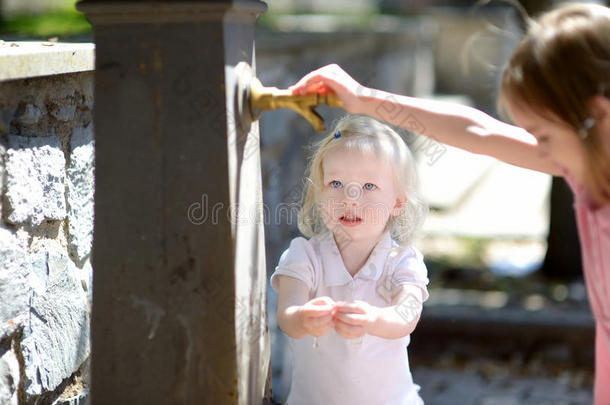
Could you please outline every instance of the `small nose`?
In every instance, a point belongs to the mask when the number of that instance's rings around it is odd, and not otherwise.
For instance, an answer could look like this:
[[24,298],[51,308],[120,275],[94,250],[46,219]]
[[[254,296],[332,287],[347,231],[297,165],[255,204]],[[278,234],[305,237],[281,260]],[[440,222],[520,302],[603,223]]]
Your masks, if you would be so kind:
[[355,205],[359,201],[362,196],[362,188],[359,184],[355,182],[351,182],[346,185],[344,189],[344,201],[349,205]]

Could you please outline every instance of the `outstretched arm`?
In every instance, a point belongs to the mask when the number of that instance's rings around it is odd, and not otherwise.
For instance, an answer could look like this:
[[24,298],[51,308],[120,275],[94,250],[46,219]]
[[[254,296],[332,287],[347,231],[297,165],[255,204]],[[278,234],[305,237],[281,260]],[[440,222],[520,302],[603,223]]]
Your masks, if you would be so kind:
[[331,91],[335,92],[342,102],[346,111],[356,114],[364,114],[422,135],[430,137],[439,142],[460,148],[474,153],[488,155],[518,166],[555,175],[561,175],[559,167],[546,156],[539,152],[535,138],[523,129],[500,121],[477,109],[457,104],[440,101],[404,96],[365,87],[359,84],[337,65],[327,65],[304,76],[298,83],[291,87],[294,94]]
[[411,334],[414,330],[421,316],[423,298],[421,289],[414,285],[403,285],[399,287],[399,292],[393,299],[392,306],[381,308],[377,319],[370,332],[370,334],[389,339],[398,338]]
[[307,335],[318,336],[326,335],[333,327],[332,318],[334,301],[328,297],[318,297],[308,301],[308,293],[307,286],[302,281],[292,277],[286,276],[279,276],[279,291],[277,317],[280,328],[283,332],[292,337],[298,339],[306,337]]

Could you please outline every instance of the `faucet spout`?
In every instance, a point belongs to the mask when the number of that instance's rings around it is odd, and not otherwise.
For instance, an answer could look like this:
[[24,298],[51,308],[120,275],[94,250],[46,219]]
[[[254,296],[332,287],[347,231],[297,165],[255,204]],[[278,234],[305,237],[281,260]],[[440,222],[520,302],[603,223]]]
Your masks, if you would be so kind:
[[341,107],[342,104],[339,98],[333,93],[320,94],[316,93],[304,95],[292,95],[291,90],[287,89],[279,89],[275,87],[264,87],[258,78],[252,77],[250,84],[250,104],[253,116],[259,116],[261,111],[268,110],[274,110],[280,108],[289,108],[301,115],[309,121],[316,131],[325,131],[324,119],[315,111],[315,107],[324,104],[334,107]]
[[316,131],[324,131],[325,127],[323,119],[314,108],[322,104],[334,107],[343,107],[342,103],[335,93],[322,94],[292,95],[291,90],[263,86],[250,67],[246,62],[239,62],[235,68],[236,77],[235,108],[238,118],[238,123],[243,128],[248,128],[252,122],[258,120],[263,111],[284,108],[288,108],[298,113],[308,120]]

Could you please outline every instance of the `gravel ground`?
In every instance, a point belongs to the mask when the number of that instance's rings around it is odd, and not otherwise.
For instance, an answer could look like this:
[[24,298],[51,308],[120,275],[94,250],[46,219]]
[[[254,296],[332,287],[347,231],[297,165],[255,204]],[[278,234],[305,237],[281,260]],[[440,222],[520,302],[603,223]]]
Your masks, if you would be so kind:
[[424,367],[415,367],[413,371],[414,380],[422,387],[420,393],[426,405],[576,405],[592,404],[592,391],[590,386],[585,383],[574,386],[573,377],[569,372],[556,378],[524,377],[501,373],[493,377],[488,377],[476,370],[464,370]]

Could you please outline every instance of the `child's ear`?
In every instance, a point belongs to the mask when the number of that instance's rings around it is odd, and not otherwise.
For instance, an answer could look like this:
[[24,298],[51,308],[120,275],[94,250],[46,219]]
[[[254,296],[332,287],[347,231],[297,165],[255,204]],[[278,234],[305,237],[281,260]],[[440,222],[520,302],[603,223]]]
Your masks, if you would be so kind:
[[393,216],[397,216],[401,214],[404,210],[405,209],[405,205],[408,200],[407,196],[404,194],[399,194],[396,199],[395,202],[394,206],[392,209],[391,215]]
[[596,95],[591,98],[588,103],[589,110],[591,117],[595,119],[595,124],[601,128],[605,132],[604,130],[610,129],[610,99],[600,95]]

